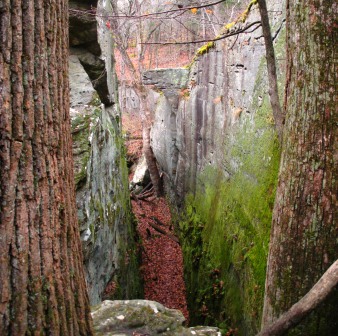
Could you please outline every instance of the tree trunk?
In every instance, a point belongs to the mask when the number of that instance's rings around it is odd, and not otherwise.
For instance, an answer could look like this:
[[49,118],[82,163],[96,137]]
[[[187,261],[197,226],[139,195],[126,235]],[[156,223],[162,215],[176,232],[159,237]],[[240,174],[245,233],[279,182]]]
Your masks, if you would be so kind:
[[69,111],[68,60],[68,1],[21,0],[1,1],[0,10],[0,186],[0,335],[92,335],[91,318],[82,265],[82,254],[76,212]]
[[[325,271],[338,258],[337,195],[338,186],[337,155],[337,136],[336,89],[335,85],[336,70],[334,66],[337,30],[333,23],[335,1],[302,0],[287,2],[287,78],[285,99],[286,117],[281,165],[272,225],[263,316],[263,326],[269,324],[307,293]],[[333,335],[338,329],[337,321],[338,311],[338,294],[337,289],[327,301],[323,309],[318,309],[302,324],[301,335]]]
[[260,14],[261,18],[262,30],[265,42],[266,56],[268,74],[269,90],[270,102],[272,107],[273,115],[275,123],[275,127],[279,138],[280,143],[282,143],[283,133],[283,129],[285,116],[280,103],[278,91],[278,84],[276,65],[275,55],[268,14],[267,6],[265,0],[258,0]]
[[336,260],[309,292],[300,300],[296,303],[285,313],[270,325],[260,332],[257,336],[278,336],[285,335],[285,333],[299,324],[302,320],[322,303],[335,289],[338,283],[338,260]]

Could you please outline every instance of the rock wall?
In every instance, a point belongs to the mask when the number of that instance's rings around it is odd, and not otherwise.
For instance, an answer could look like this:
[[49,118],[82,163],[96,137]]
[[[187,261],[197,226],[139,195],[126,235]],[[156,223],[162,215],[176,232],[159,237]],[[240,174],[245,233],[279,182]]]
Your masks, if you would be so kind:
[[[158,98],[152,131],[152,146],[159,164],[165,174],[167,186],[179,212],[180,220],[179,227],[184,255],[189,307],[192,323],[215,324],[223,328],[239,328],[239,335],[252,335],[259,329],[262,306],[271,217],[278,171],[280,151],[275,131],[268,94],[264,44],[261,28],[217,42],[214,47],[204,46],[190,66],[189,78],[177,88],[171,84],[172,71],[153,71],[145,74],[146,83],[157,86],[164,93]],[[284,64],[284,17],[282,1],[268,0],[275,46],[279,63],[280,91],[283,92]],[[258,10],[254,4],[250,13],[244,25],[260,20]],[[169,81],[169,85],[163,85],[163,78]]]
[[123,113],[127,113],[132,115],[135,114],[139,114],[140,106],[139,99],[136,93],[133,88],[129,86],[126,82],[119,82],[119,101],[121,109]]
[[[91,17],[80,17],[71,12],[70,25],[70,84],[73,143],[73,150],[75,162],[75,179],[77,194],[78,215],[84,254],[85,272],[91,305],[97,304],[104,298],[132,298],[141,296],[140,278],[138,272],[138,259],[135,239],[136,235],[131,210],[128,185],[128,177],[123,140],[121,134],[119,113],[116,102],[116,88],[111,39],[102,21],[98,23]],[[96,5],[96,1],[74,1],[70,3],[71,8],[82,9],[90,9],[91,5]],[[104,1],[98,1],[98,12],[103,13],[108,10]],[[109,291],[105,293],[108,284]]]

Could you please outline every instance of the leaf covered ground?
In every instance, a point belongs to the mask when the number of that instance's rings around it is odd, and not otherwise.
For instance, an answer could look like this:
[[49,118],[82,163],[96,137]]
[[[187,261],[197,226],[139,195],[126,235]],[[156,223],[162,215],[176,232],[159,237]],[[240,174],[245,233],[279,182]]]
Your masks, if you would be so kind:
[[[144,289],[145,299],[157,301],[169,308],[179,309],[188,321],[189,316],[187,307],[183,268],[183,257],[180,245],[175,241],[174,230],[172,225],[170,209],[165,198],[155,198],[151,197],[144,200],[132,200],[132,207],[138,223],[137,229],[141,240],[141,247],[142,259],[141,272],[144,282]],[[134,115],[124,114],[122,118],[124,132],[128,135],[126,143],[127,151],[127,155],[131,161],[134,161],[142,156],[142,136],[141,121]],[[156,226],[169,235],[161,233],[153,228],[152,224]],[[130,178],[132,178],[132,172]]]
[[153,300],[161,303],[167,307],[181,310],[188,321],[188,314],[186,298],[186,294],[183,271],[183,260],[182,251],[180,245],[170,237],[155,230],[149,223],[155,224],[169,234],[174,234],[171,219],[170,211],[166,201],[163,197],[148,201],[140,200],[132,202],[133,211],[138,221],[138,232],[142,241],[142,262],[141,271],[144,281],[144,290],[145,298],[149,300]]

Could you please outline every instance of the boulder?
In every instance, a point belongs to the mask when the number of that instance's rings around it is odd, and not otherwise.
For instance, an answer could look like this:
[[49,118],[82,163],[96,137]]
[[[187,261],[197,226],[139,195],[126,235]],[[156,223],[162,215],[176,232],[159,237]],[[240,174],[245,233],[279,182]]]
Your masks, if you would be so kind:
[[150,181],[150,177],[148,168],[146,160],[144,155],[142,155],[136,167],[136,169],[132,180],[130,184],[130,189],[134,189],[138,186],[146,186]]
[[94,323],[95,336],[110,336],[114,335],[125,336],[152,336],[156,335],[171,336],[199,335],[220,336],[219,328],[207,327],[202,327],[186,328],[182,326],[185,321],[184,315],[179,310],[166,308],[161,304],[154,301],[142,300],[129,300],[125,301],[105,301],[100,305],[96,307],[92,310],[92,315]]

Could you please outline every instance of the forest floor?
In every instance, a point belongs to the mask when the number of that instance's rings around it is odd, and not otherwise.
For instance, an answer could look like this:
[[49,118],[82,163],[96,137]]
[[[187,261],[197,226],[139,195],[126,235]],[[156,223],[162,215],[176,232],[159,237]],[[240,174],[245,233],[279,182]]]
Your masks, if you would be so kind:
[[[144,282],[144,291],[145,299],[157,301],[169,308],[178,309],[182,312],[188,322],[189,316],[187,307],[183,268],[183,257],[181,248],[174,234],[170,210],[165,198],[157,198],[152,197],[142,200],[132,200],[132,204],[133,212],[137,220],[137,230],[142,242],[142,259],[141,272]],[[126,145],[128,158],[135,162],[142,154],[142,134],[141,123],[137,116],[125,114],[122,118],[123,130],[127,135]],[[160,233],[154,226],[166,233]],[[131,172],[130,178],[131,180],[133,172]]]

